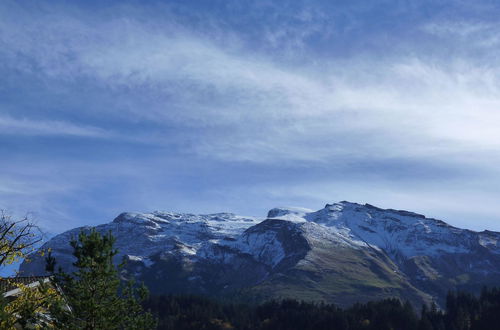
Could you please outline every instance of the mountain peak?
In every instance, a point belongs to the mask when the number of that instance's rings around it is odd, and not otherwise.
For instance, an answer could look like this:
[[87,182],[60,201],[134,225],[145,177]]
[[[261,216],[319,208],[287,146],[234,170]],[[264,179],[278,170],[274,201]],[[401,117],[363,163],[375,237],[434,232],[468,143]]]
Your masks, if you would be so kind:
[[267,218],[271,219],[274,218],[280,218],[290,216],[295,216],[302,217],[306,214],[314,211],[306,208],[296,207],[277,207],[272,209],[268,212]]

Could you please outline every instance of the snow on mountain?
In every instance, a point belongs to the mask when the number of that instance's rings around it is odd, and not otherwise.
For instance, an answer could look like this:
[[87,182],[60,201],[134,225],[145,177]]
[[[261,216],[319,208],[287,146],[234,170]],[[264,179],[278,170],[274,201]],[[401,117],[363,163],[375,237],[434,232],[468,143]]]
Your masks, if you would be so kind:
[[[319,299],[343,299],[346,294],[338,294],[347,289],[353,298],[367,297],[356,291],[373,286],[381,296],[394,295],[409,297],[415,301],[424,301],[427,293],[439,298],[449,289],[461,285],[473,287],[481,282],[496,282],[500,271],[500,233],[488,231],[478,232],[456,228],[441,221],[410,212],[389,209],[385,210],[366,204],[344,202],[329,204],[317,211],[301,208],[282,207],[270,210],[266,219],[239,216],[229,213],[200,215],[164,212],[142,213],[122,213],[110,223],[95,227],[100,233],[111,231],[116,238],[116,247],[120,253],[116,258],[117,262],[127,258],[133,274],[163,292],[175,290],[209,293],[256,288],[278,288],[276,295],[285,296],[292,291],[303,296],[311,293],[300,286],[310,287],[315,282],[315,296]],[[87,226],[60,234],[49,241],[42,248],[51,248],[55,257],[63,268],[70,268],[72,259],[69,241]],[[21,264],[21,270],[26,274],[41,274],[44,268],[43,259],[35,257],[33,262]],[[168,288],[164,277],[170,279]]]
[[305,219],[305,215],[314,211],[309,209],[304,208],[292,207],[277,207],[279,208],[274,208],[269,211],[267,218],[272,219],[280,219],[290,221],[302,222],[306,221]]
[[[160,253],[171,253],[184,256],[195,256],[199,253],[199,249],[211,244],[233,240],[246,229],[262,221],[262,219],[238,216],[230,213],[222,213],[203,215],[187,214],[167,212],[139,213],[126,213],[121,214],[110,223],[101,225],[95,227],[98,231],[104,233],[111,231],[116,239],[115,245],[119,252],[116,257],[117,263],[125,257],[133,261],[141,261],[145,264],[151,264],[150,256]],[[65,267],[70,267],[72,259],[69,241],[77,236],[80,231],[90,229],[90,227],[79,227],[56,236],[47,242],[41,249],[51,249],[59,264]],[[20,269],[26,273],[38,273],[43,272],[43,260],[36,259],[31,263],[24,263]]]
[[383,250],[392,256],[409,258],[420,255],[434,256],[444,253],[469,253],[480,245],[487,248],[494,253],[500,253],[498,233],[490,232],[479,233],[450,226],[442,221],[426,217],[422,215],[406,211],[380,209],[369,204],[363,205],[347,202],[341,202],[333,204],[328,204],[321,210],[314,212],[300,211],[284,209],[274,209],[270,211],[270,216],[275,219],[281,219],[290,221],[303,222],[308,221],[317,223],[349,241],[355,246],[366,246]]
[[[146,257],[156,253],[168,250],[173,250],[180,254],[188,256],[197,254],[199,249],[205,247],[207,243],[214,244],[221,242],[233,240],[246,229],[262,221],[261,219],[239,216],[229,213],[223,213],[203,215],[184,214],[165,212],[143,213],[122,213],[110,224],[98,226],[97,229],[101,231],[111,230],[117,239],[118,248],[122,247],[123,254],[133,251],[132,255]],[[133,241],[129,240],[133,237]]]

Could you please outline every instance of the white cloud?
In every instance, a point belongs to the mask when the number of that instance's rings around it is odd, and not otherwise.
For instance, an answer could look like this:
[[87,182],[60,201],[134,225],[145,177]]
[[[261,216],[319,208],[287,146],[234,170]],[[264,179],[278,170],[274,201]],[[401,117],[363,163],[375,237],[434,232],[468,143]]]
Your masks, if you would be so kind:
[[[34,14],[16,7],[14,15],[0,14],[0,69],[20,72],[54,88],[62,84],[89,105],[83,112],[93,113],[94,125],[84,126],[57,119],[40,121],[16,113],[16,117],[0,116],[0,128],[4,134],[63,135],[137,140],[116,126],[116,133],[100,129],[99,118],[117,119],[135,123],[139,132],[141,122],[161,126],[165,136],[146,137],[150,132],[145,129],[140,139],[159,144],[174,143],[185,152],[223,161],[244,161],[276,166],[293,164],[318,166],[359,161],[405,159],[416,162],[440,164],[451,169],[462,168],[494,179],[498,177],[492,168],[500,147],[500,62],[492,56],[484,63],[461,53],[443,58],[428,49],[419,49],[417,44],[412,53],[397,53],[396,48],[386,44],[388,56],[382,58],[369,54],[337,59],[313,58],[310,63],[280,62],[277,58],[251,49],[242,42],[235,42],[236,35],[210,37],[210,30],[201,35],[180,26],[174,19],[166,23],[132,15],[121,15],[119,11],[110,18],[104,18],[98,13],[87,14],[74,9],[68,11],[48,7]],[[483,23],[445,23],[429,23],[422,30],[445,39],[475,40],[468,47],[496,51],[495,26]],[[321,27],[312,25],[303,35],[286,29],[269,30],[264,38],[278,46],[287,40],[293,49],[304,47],[308,35]],[[418,200],[428,203],[438,195],[426,191],[401,193],[402,207],[417,207]],[[92,90],[79,94],[80,84],[89,82],[109,97],[108,107],[96,107],[99,98],[93,99]],[[330,186],[296,188],[322,199],[331,200]],[[365,195],[376,200],[379,193],[387,200],[398,200],[385,188]],[[359,186],[353,185],[351,197],[362,192]],[[304,21],[310,20],[310,14],[304,13]],[[287,39],[292,34],[299,39]],[[470,186],[476,192],[482,188]],[[465,201],[465,192],[459,199]],[[75,110],[57,109],[62,112]]]
[[468,20],[458,19],[457,20],[439,21],[426,24],[421,27],[422,31],[438,37],[447,42],[458,42],[462,44],[462,48],[470,50],[477,48],[484,50],[490,48],[500,46],[500,40],[499,36],[500,29],[500,25],[495,22],[472,21]]
[[495,25],[482,22],[474,22],[459,20],[461,21],[448,21],[434,22],[428,23],[422,26],[422,30],[431,34],[439,36],[458,36],[463,38],[491,29]]
[[32,120],[25,118],[19,119],[8,116],[0,115],[0,135],[10,134],[21,135],[62,135],[99,138],[108,138],[112,136],[112,134],[100,128],[89,126],[76,125],[68,122],[61,121],[39,120]]
[[[306,64],[300,68],[290,67],[244,49],[233,49],[189,33],[172,24],[156,26],[139,20],[118,17],[108,21],[73,15],[53,15],[49,13],[32,22],[29,15],[4,21],[0,38],[4,46],[2,53],[7,59],[9,53],[20,54],[34,65],[30,67],[17,57],[10,64],[19,66],[45,78],[78,83],[78,79],[92,79],[112,90],[143,90],[150,95],[144,106],[106,109],[110,115],[127,117],[132,113],[140,119],[187,127],[204,127],[202,143],[193,143],[192,150],[206,156],[249,161],[272,161],[276,159],[319,161],[351,154],[366,156],[411,157],[435,156],[447,150],[468,152],[475,148],[500,148],[500,134],[497,128],[500,118],[499,70],[493,62],[482,66],[464,59],[420,59],[419,55],[394,57],[392,61],[356,58],[323,63],[321,72]],[[108,133],[93,127],[82,127],[60,122],[38,122],[0,118],[0,125],[46,134],[52,131],[64,134],[103,136]],[[430,24],[426,29],[433,33],[455,32],[466,36],[488,27],[471,25],[444,26]],[[118,102],[134,104],[134,96],[125,95]]]

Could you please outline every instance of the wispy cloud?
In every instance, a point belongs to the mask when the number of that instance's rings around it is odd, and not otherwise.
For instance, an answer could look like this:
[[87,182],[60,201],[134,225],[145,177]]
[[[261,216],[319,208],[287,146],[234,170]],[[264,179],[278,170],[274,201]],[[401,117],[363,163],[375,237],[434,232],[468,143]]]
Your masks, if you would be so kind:
[[103,129],[97,127],[77,125],[67,122],[62,121],[32,120],[25,118],[19,119],[8,116],[0,115],[0,135],[12,134],[15,135],[62,135],[83,137],[104,138],[109,138],[113,136],[113,134]]
[[[499,27],[493,23],[463,19],[449,20],[420,18],[409,30],[426,42],[412,44],[405,35],[398,37],[397,32],[382,31],[380,36],[364,31],[357,14],[359,9],[332,18],[327,10],[299,7],[280,12],[259,2],[259,10],[275,10],[276,15],[268,15],[269,23],[254,27],[263,35],[252,43],[222,17],[209,17],[208,29],[193,27],[167,6],[155,11],[138,5],[115,5],[102,12],[88,11],[76,5],[38,5],[37,10],[11,1],[0,15],[0,70],[19,79],[14,87],[0,83],[0,91],[13,91],[19,87],[28,106],[16,108],[6,100],[9,112],[0,115],[0,135],[74,136],[124,142],[146,141],[149,148],[159,148],[154,153],[145,148],[129,149],[116,163],[130,169],[121,174],[125,181],[138,175],[128,166],[134,156],[159,167],[137,167],[137,171],[148,172],[135,181],[147,200],[155,198],[141,188],[141,181],[154,180],[149,176],[162,174],[162,161],[169,156],[182,158],[183,162],[165,168],[165,172],[175,172],[190,162],[216,163],[223,167],[247,164],[248,168],[238,169],[243,177],[251,168],[264,172],[276,168],[299,168],[312,171],[338,167],[347,177],[341,187],[375,199],[377,195],[359,187],[359,172],[378,172],[376,180],[385,186],[377,190],[387,200],[394,200],[392,181],[412,187],[437,180],[453,190],[457,187],[443,178],[421,174],[426,171],[446,172],[460,179],[467,171],[473,192],[478,192],[486,177],[495,183],[498,177],[492,164],[500,150],[500,60],[494,56],[474,57],[475,53],[493,53],[499,45],[494,41]],[[299,175],[295,173],[284,179],[283,185],[323,200],[335,187],[330,179],[324,186],[304,185],[295,181]],[[375,45],[358,53],[347,52],[343,55],[336,39]],[[428,201],[429,190],[420,190],[399,199]],[[37,110],[37,93],[43,94],[47,104],[56,104],[55,110]],[[92,173],[113,173],[113,169],[100,161]],[[85,186],[89,177],[70,177],[76,187]],[[418,167],[420,171],[397,172],[394,167]],[[455,51],[444,56],[439,44],[445,44]],[[60,98],[70,99],[77,106],[60,106]],[[390,34],[399,43],[393,44],[384,37]],[[152,185],[158,194],[164,193],[158,186]],[[315,49],[319,42],[326,50]],[[34,91],[33,81],[41,91]],[[207,18],[198,15],[196,22]]]
[[467,38],[473,35],[477,35],[479,33],[491,30],[495,28],[495,24],[480,22],[456,21],[442,21],[440,22],[433,22],[425,24],[422,28],[425,31],[431,34],[434,34],[438,36],[456,36],[464,38]]
[[[36,20],[36,26],[45,26],[40,33],[30,34],[36,28],[25,21],[3,30],[14,31],[12,37],[4,32],[2,39],[8,50],[20,53],[35,66],[29,70],[48,79],[65,80],[77,84],[80,79],[94,79],[108,89],[121,91],[120,96],[134,104],[142,97],[135,91],[143,91],[151,96],[144,105],[122,109],[112,108],[106,109],[110,115],[121,116],[132,113],[142,119],[181,126],[204,128],[203,143],[194,145],[192,150],[208,156],[246,160],[271,161],[276,158],[319,160],[331,158],[343,150],[352,153],[352,141],[366,139],[365,145],[356,142],[357,153],[366,154],[369,150],[392,156],[413,156],[417,154],[434,154],[436,145],[456,149],[459,143],[467,150],[472,147],[498,147],[499,137],[496,128],[499,114],[496,110],[500,104],[498,70],[490,64],[482,66],[458,58],[450,61],[432,60],[402,54],[392,61],[356,58],[340,61],[325,62],[321,73],[306,65],[298,69],[277,63],[258,54],[239,49],[223,48],[216,43],[170,26],[149,26],[138,20],[119,18],[104,22],[72,17],[60,17],[54,22],[49,17]],[[39,132],[48,132],[51,125],[68,134],[104,135],[99,129],[70,126],[59,123],[37,123]],[[21,120],[16,126],[28,126],[36,131],[35,125]],[[412,148],[400,148],[411,143]]]

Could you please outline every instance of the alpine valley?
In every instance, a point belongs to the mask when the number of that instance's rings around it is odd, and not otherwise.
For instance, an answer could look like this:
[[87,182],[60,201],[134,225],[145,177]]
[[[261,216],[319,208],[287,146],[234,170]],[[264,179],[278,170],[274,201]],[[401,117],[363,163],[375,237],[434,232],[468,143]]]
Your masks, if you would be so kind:
[[[127,260],[121,275],[145,282],[153,295],[168,293],[188,293],[256,303],[275,298],[292,298],[305,300],[330,302],[341,306],[396,296],[409,301],[416,306],[434,301],[439,305],[443,305],[447,293],[451,288],[477,292],[484,286],[500,286],[500,233],[488,231],[478,232],[452,227],[444,222],[411,212],[380,208],[345,201],[327,205],[319,211],[297,208],[276,208],[269,211],[266,219],[243,217],[228,213],[201,215],[160,212],[146,213],[122,213],[110,223],[95,227],[100,233],[111,231],[116,238],[116,263]],[[51,249],[60,266],[66,270],[72,267],[70,240],[87,226],[65,232],[49,240],[41,249]],[[44,273],[45,259],[35,254],[31,262],[22,264],[20,270],[22,275],[39,275]]]

